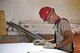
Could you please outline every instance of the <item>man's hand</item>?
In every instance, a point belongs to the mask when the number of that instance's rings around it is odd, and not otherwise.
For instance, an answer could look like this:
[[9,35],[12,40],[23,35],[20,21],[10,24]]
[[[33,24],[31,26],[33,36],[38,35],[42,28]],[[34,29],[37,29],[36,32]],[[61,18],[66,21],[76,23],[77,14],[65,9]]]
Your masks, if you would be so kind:
[[44,43],[44,38],[43,40],[37,39],[36,39],[33,41],[34,45],[44,45],[45,41]]
[[56,47],[56,43],[53,44],[49,42],[48,41],[43,39],[44,40],[36,39],[33,41],[34,45],[43,45],[43,48],[52,49]]
[[56,47],[56,43],[53,44],[49,42],[45,42],[43,46],[43,48],[52,49]]

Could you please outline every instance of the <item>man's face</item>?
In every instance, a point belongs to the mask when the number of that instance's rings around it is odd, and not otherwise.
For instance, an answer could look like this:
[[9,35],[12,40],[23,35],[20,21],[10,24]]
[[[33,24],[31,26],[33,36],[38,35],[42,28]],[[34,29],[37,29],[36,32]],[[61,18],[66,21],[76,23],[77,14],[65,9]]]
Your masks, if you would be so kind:
[[56,21],[56,14],[52,12],[49,14],[47,21],[46,19],[46,22],[50,24],[54,24]]

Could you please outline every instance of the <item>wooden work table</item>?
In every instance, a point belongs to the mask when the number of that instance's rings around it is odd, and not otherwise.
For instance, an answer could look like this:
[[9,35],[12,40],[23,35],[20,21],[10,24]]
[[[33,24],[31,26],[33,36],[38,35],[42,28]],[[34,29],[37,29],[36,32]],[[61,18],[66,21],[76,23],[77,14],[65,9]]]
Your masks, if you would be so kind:
[[[80,35],[77,34],[73,36],[75,38],[73,39],[74,53],[80,53]],[[48,40],[53,38],[53,35],[52,34],[45,34],[43,35],[43,34],[37,34],[45,39]],[[6,43],[7,42],[7,43],[18,42],[16,41],[17,38],[14,39],[12,39],[8,41],[8,40],[0,40],[0,43]],[[45,36],[45,35],[47,35]],[[12,36],[13,36],[13,35]],[[31,40],[32,40],[32,39]]]
[[80,53],[80,33],[79,35],[77,34],[75,35],[74,36],[74,41],[73,39],[74,49],[74,53]]

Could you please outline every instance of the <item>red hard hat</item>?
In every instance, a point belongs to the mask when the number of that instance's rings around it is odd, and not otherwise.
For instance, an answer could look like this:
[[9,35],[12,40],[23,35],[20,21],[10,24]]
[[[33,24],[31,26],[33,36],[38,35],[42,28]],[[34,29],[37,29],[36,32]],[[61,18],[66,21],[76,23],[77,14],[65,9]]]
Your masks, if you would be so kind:
[[43,18],[44,22],[46,20],[48,16],[51,11],[51,7],[44,7],[40,9],[39,14],[42,20]]

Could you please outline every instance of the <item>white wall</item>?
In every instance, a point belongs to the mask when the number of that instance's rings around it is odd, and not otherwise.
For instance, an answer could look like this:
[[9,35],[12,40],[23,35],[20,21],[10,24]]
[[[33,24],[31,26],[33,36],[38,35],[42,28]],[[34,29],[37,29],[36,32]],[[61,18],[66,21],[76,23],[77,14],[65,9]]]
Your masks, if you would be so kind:
[[23,21],[29,21],[29,22],[33,21],[37,21],[42,22],[42,21],[39,17],[38,13],[40,8],[43,6],[50,6],[55,8],[56,9],[56,13],[61,17],[63,17],[68,18],[71,23],[80,23],[80,14],[79,16],[80,12],[80,0],[0,0],[0,9],[4,10],[5,12],[6,17],[8,21],[16,21],[14,22]]
[[[1,7],[0,8],[4,10],[5,10],[6,16],[8,19],[6,19],[10,21],[11,20],[19,21],[24,20],[38,20],[39,22],[40,19],[38,13],[40,7],[41,9],[41,6],[46,5],[52,5],[52,2],[52,1],[47,0],[47,2],[45,2],[42,0],[43,1],[39,0],[41,1],[37,0],[32,1],[34,0],[1,0],[0,5],[1,3]],[[50,2],[51,4],[49,4]],[[43,2],[43,3],[42,4],[42,2]],[[48,4],[48,2],[49,2],[49,3]]]
[[71,23],[80,23],[80,0],[55,0],[54,2],[54,6],[56,9],[56,11],[59,16],[67,18]]

